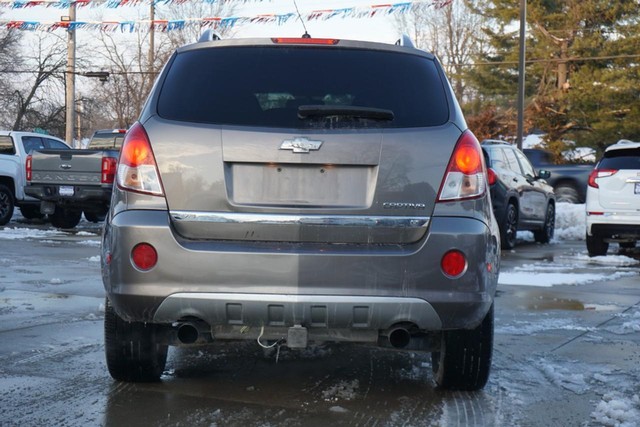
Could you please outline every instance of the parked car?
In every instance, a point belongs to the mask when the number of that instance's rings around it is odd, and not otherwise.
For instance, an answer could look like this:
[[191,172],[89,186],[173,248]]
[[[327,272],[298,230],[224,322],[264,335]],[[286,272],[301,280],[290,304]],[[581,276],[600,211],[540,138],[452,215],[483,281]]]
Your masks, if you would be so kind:
[[593,164],[582,164],[576,163],[554,164],[552,153],[541,149],[535,149],[523,149],[524,153],[534,167],[534,168],[546,170],[550,172],[550,176],[544,180],[553,187],[557,202],[578,203],[585,203],[589,175],[593,169]]
[[86,149],[77,149],[64,151],[45,149],[34,150],[27,159],[27,180],[24,190],[26,194],[40,201],[40,209],[50,214],[51,224],[59,228],[74,228],[80,221],[83,213],[87,221],[96,222],[103,221],[110,203],[119,150],[126,130],[103,130],[95,132]]
[[606,255],[610,243],[617,242],[623,248],[634,248],[640,237],[640,143],[622,140],[617,143],[608,147],[590,175],[586,204],[586,244],[589,256]]
[[500,227],[501,237],[501,245],[503,249],[511,249],[515,246],[517,231],[526,230],[532,231],[536,242],[547,243],[553,238],[555,227],[555,216],[556,198],[552,187],[544,181],[550,176],[549,171],[543,170],[536,171],[523,153],[514,146],[506,142],[498,140],[484,140],[482,146],[488,168],[488,177],[494,214]]
[[0,225],[5,225],[11,220],[16,206],[20,208],[22,215],[28,219],[40,218],[43,216],[40,211],[39,201],[26,195],[23,189],[27,179],[25,168],[27,156],[32,150],[47,148],[61,150],[70,150],[69,146],[62,140],[52,136],[29,132],[7,131],[0,131]]
[[484,386],[490,373],[493,332],[493,304],[499,270],[499,230],[493,217],[480,144],[468,128],[437,57],[402,43],[398,45],[330,39],[276,38],[201,42],[177,49],[160,75],[138,121],[128,131],[122,146],[111,207],[105,222],[102,245],[102,270],[106,293],[105,342],[107,366],[114,379],[129,381],[158,380],[165,366],[168,345],[189,345],[229,340],[253,340],[262,346],[285,345],[294,349],[325,341],[365,343],[404,350],[431,352],[436,383],[443,388],[476,390]]

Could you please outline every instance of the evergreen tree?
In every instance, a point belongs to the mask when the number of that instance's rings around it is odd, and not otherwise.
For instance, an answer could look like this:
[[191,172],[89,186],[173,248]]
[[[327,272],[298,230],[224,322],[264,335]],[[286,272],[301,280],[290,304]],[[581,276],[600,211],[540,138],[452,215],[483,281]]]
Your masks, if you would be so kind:
[[[547,143],[558,152],[564,148],[563,140],[572,140],[582,146],[590,146],[600,149],[622,138],[640,140],[640,88],[638,84],[638,67],[640,40],[639,28],[640,8],[637,0],[529,0],[527,6],[526,128],[539,129],[546,133]],[[484,29],[492,47],[491,52],[476,60],[483,64],[471,68],[468,74],[469,81],[481,95],[480,100],[485,107],[488,103],[496,105],[498,112],[515,108],[517,88],[517,72],[519,3],[512,0],[484,0],[473,2],[476,13],[492,17],[492,27]]]

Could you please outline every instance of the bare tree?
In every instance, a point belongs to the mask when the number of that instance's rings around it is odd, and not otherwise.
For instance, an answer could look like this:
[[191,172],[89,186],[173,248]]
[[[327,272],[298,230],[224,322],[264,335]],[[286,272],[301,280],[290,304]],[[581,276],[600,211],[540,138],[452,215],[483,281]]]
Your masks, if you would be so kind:
[[482,37],[483,32],[481,28],[484,22],[480,15],[472,13],[462,0],[448,2],[418,3],[413,6],[410,12],[399,17],[396,24],[399,29],[411,36],[418,47],[431,52],[438,56],[451,80],[456,94],[462,101],[468,96],[464,76],[465,69],[473,56],[483,49],[484,43]]

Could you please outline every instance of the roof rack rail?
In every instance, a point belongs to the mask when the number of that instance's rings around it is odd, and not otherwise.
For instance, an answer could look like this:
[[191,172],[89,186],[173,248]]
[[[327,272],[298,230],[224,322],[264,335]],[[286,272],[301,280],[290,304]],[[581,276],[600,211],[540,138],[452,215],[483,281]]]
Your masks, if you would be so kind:
[[203,32],[198,41],[199,42],[205,42],[217,40],[221,40],[222,38],[219,33],[211,29],[207,29],[207,30]]
[[395,45],[413,48],[415,48],[415,46],[410,38],[407,34],[402,34],[400,38],[395,42]]

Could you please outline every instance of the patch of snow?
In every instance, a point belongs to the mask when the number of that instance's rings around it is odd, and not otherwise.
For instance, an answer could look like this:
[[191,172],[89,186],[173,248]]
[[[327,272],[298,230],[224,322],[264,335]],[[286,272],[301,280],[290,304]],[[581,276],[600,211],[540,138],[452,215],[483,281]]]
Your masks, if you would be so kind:
[[322,396],[325,401],[334,402],[341,400],[352,400],[356,398],[357,391],[359,387],[359,382],[357,379],[350,381],[341,381],[334,385],[326,389],[322,392]]
[[586,230],[586,208],[584,204],[557,203],[556,210],[556,223],[554,236],[554,240],[585,240]]
[[636,276],[637,272],[621,272],[596,274],[580,273],[551,273],[537,272],[533,275],[532,272],[500,272],[498,284],[508,285],[525,286],[550,287],[557,285],[576,285],[585,284],[597,281],[616,280],[623,277]]
[[16,227],[14,228],[8,228],[0,229],[0,239],[10,240],[25,239],[41,239],[45,237],[62,236],[66,234],[57,230],[42,230],[38,229],[20,228]]
[[95,236],[95,234],[93,233],[88,232],[84,231],[80,231],[75,234],[78,236]]
[[339,406],[333,406],[329,408],[330,413],[331,412],[338,413],[345,413],[349,412],[349,410],[343,407]]
[[87,246],[98,247],[102,244],[101,243],[99,240],[84,240],[86,241],[81,241],[77,242],[78,244]]
[[582,254],[572,256],[572,259],[579,261],[583,261],[589,264],[603,265],[616,266],[634,266],[640,264],[640,260],[635,259],[627,256],[621,255],[598,256],[592,257]]
[[52,278],[50,281],[51,284],[61,284],[64,282],[59,278]]
[[521,336],[532,335],[541,332],[556,330],[566,330],[586,332],[595,330],[595,328],[590,328],[573,323],[570,319],[541,319],[537,317],[535,322],[531,321],[518,320],[509,325],[505,325],[505,322],[496,322],[495,333]]
[[100,256],[95,256],[88,258],[89,261],[92,262],[100,262]]
[[550,379],[552,383],[558,386],[571,391],[577,394],[582,394],[586,392],[588,388],[584,374],[580,373],[572,373],[576,370],[548,363],[545,359],[540,359],[538,362],[539,367],[546,377]]
[[640,419],[640,399],[637,394],[629,397],[625,396],[618,392],[609,392],[604,395],[602,399],[597,405],[595,411],[590,415],[594,420],[601,425],[605,426],[626,427],[630,427],[637,426]]

